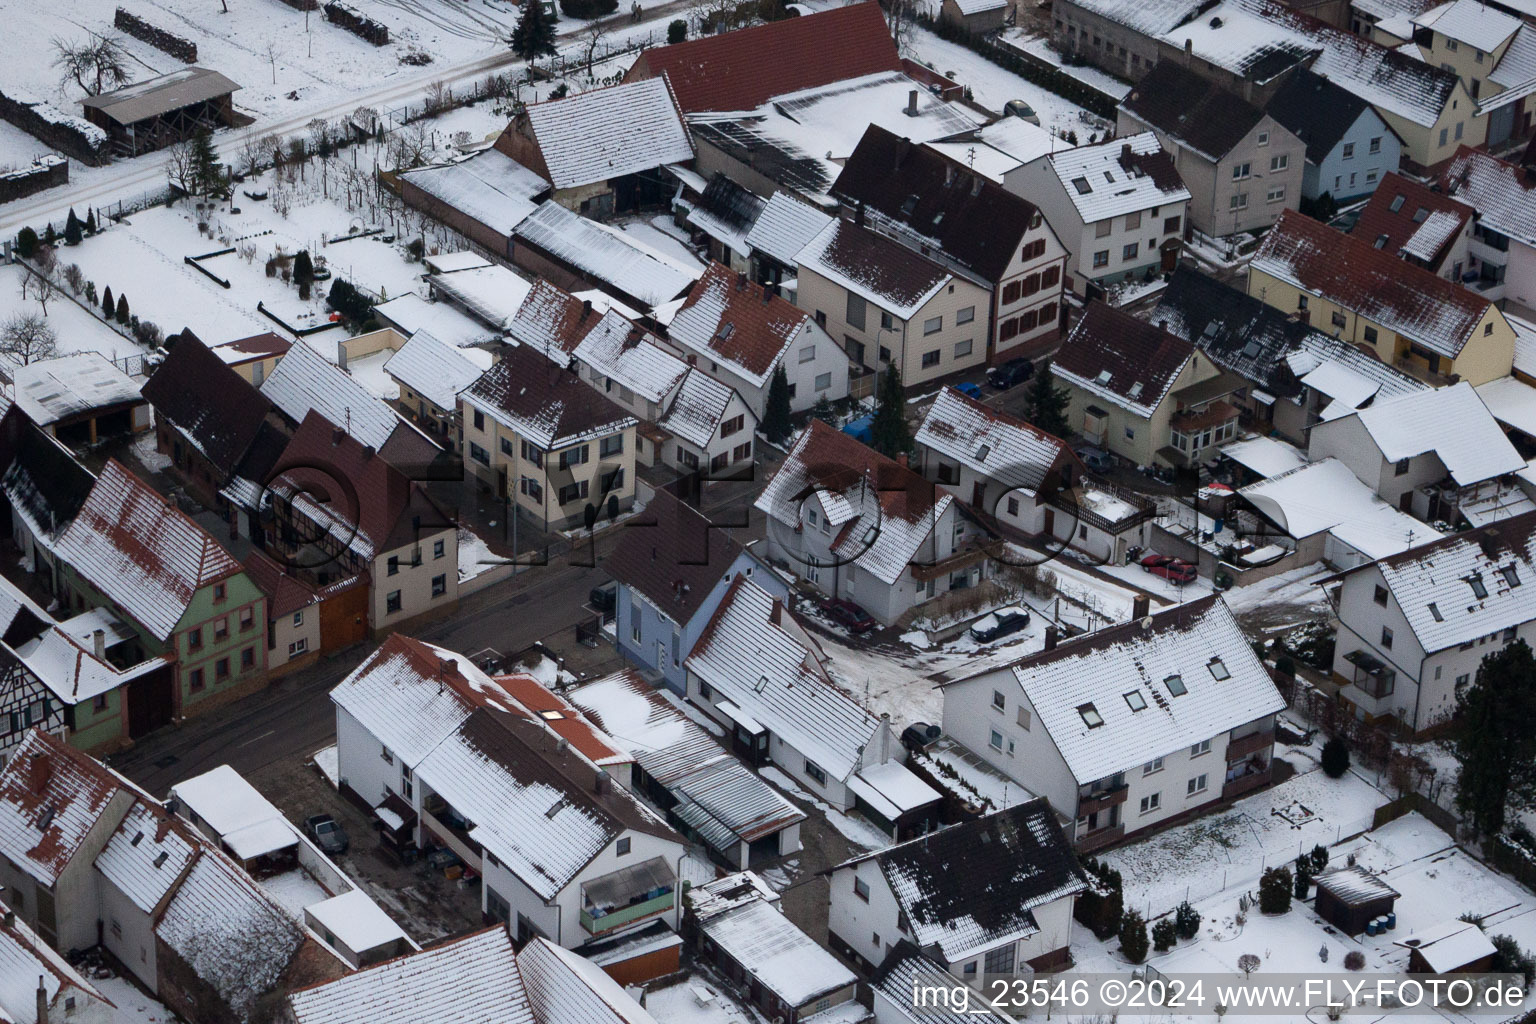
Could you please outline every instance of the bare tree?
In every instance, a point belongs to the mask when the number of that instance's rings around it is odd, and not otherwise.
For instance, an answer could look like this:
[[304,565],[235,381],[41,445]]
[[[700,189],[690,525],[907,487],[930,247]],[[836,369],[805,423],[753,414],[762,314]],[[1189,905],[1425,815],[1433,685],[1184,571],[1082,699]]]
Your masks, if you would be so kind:
[[405,170],[419,166],[426,162],[427,156],[431,149],[431,141],[424,121],[417,121],[398,130],[390,136],[389,153],[394,170]]
[[52,357],[57,349],[56,335],[44,316],[33,313],[19,313],[8,318],[0,328],[0,351],[22,365]]
[[54,65],[62,70],[64,82],[73,81],[89,95],[95,95],[126,84],[130,77],[128,56],[113,35],[91,33],[83,43],[59,39],[52,40],[55,53]]
[[427,89],[424,104],[426,112],[431,116],[446,110],[452,100],[452,92],[447,83],[440,78],[430,83]]
[[582,34],[586,71],[589,81],[592,76],[592,68],[597,50],[608,33],[608,27],[602,18],[591,20]]
[[325,119],[317,117],[309,121],[306,126],[310,142],[310,152],[318,154],[328,149],[331,138],[331,129],[329,124]]
[[239,165],[246,176],[254,176],[259,172],[263,158],[270,156],[270,151],[264,151],[260,142],[253,136],[248,135],[243,141],[238,152]]
[[76,263],[71,263],[63,271],[64,280],[74,294],[79,295],[83,292],[86,279],[82,268]]
[[269,38],[266,42],[262,53],[269,61],[271,68],[272,80],[272,84],[276,86],[276,60],[280,53],[280,49],[276,40]]
[[903,56],[911,56],[915,22],[915,10],[910,0],[892,0],[886,12],[888,26],[899,53]]
[[170,183],[188,196],[195,194],[198,189],[198,173],[195,149],[191,139],[184,139],[168,148],[166,167]]
[[41,306],[43,315],[47,316],[47,303],[59,294],[59,289],[57,276],[58,270],[56,256],[51,246],[40,246],[32,258],[36,269],[26,268],[21,276],[20,285],[21,299],[33,298]]

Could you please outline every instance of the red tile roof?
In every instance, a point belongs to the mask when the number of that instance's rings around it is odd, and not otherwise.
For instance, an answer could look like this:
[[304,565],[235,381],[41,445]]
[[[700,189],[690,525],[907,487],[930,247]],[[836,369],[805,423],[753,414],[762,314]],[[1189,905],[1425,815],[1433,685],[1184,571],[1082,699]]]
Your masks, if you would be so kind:
[[685,114],[703,111],[741,111],[754,109],[773,97],[875,73],[903,70],[902,63],[878,3],[864,2],[840,8],[644,51],[626,75],[626,81],[667,74],[678,103]]
[[691,349],[708,351],[721,361],[731,363],[757,378],[765,380],[809,317],[805,311],[720,263],[712,263],[690,291],[669,327],[669,337]]
[[1089,392],[1150,414],[1161,402],[1196,349],[1190,342],[1102,302],[1092,302],[1056,355],[1052,369],[1073,384]]
[[268,617],[272,620],[289,615],[316,602],[318,598],[316,590],[287,571],[280,563],[259,551],[253,550],[242,563],[247,575],[267,598]]
[[[1473,212],[1469,207],[1396,172],[1389,172],[1381,181],[1364,208],[1351,232],[1352,236],[1386,252],[1397,255],[1419,229],[1429,213],[1439,212],[1453,215],[1463,226]],[[1430,269],[1438,270],[1460,228],[1442,242],[1429,264]]]
[[633,756],[616,745],[585,718],[582,711],[548,689],[533,676],[527,673],[493,676],[494,681],[546,728],[569,743],[576,750],[595,764],[606,765],[634,762]]
[[51,887],[82,846],[120,787],[119,780],[98,762],[39,729],[27,734],[0,775],[0,853],[23,871]]

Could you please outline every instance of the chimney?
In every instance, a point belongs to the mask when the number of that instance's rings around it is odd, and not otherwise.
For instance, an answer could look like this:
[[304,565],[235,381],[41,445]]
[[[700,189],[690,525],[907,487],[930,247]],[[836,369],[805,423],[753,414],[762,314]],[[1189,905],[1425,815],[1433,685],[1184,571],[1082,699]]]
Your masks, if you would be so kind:
[[457,661],[453,658],[449,658],[441,660],[441,669],[444,676],[455,674],[457,669]]
[[101,629],[95,629],[92,634],[94,655],[97,660],[101,661],[105,661],[105,632]]
[[774,293],[770,287],[766,284],[762,286],[762,292],[761,301],[766,305],[770,303]]
[[783,612],[783,604],[780,598],[774,598],[771,609],[770,618],[771,623],[777,626],[781,625]]
[[345,436],[345,432],[340,427],[334,427],[332,433],[332,442],[333,446],[339,446]]
[[599,768],[594,775],[593,793],[600,795],[606,791],[607,774],[603,769]]
[[3,926],[8,929],[13,928],[15,924],[16,919],[14,910],[8,909],[4,912],[3,922]]
[[364,461],[370,460],[376,453],[376,451],[374,447],[370,445],[364,445],[362,452]]
[[736,286],[738,291],[744,289],[747,282],[746,272],[738,271],[736,277]]
[[879,747],[880,763],[884,763],[890,759],[890,744],[891,734],[890,721],[891,717],[889,712],[881,712],[881,726],[879,730],[880,743]]
[[1044,636],[1044,646],[1043,650],[1050,651],[1056,648],[1058,640],[1058,628],[1054,625],[1047,625]]
[[982,179],[980,175],[973,175],[971,181],[971,188],[970,192],[973,197],[979,195],[982,187]]
[[1168,322],[1166,319],[1162,319],[1157,322],[1158,329],[1166,333],[1168,329]]
[[906,112],[908,116],[916,116],[918,112],[918,89],[915,88],[910,90]]
[[1128,167],[1132,159],[1132,148],[1129,142],[1122,142],[1120,162],[1123,167]]
[[855,207],[854,216],[854,223],[859,226],[865,225],[865,207],[864,203],[861,199]]
[[1192,56],[1192,38],[1188,37],[1185,39],[1184,51],[1187,58]]
[[579,322],[584,322],[592,312],[592,303],[590,299],[582,299],[581,312]]
[[1138,594],[1133,597],[1132,615],[1132,619],[1139,619],[1148,615],[1149,611],[1149,599],[1147,595],[1142,594]]
[[44,977],[40,975],[36,992],[36,1016],[37,1024],[48,1024],[49,1017],[48,1012],[49,1001],[44,981]]

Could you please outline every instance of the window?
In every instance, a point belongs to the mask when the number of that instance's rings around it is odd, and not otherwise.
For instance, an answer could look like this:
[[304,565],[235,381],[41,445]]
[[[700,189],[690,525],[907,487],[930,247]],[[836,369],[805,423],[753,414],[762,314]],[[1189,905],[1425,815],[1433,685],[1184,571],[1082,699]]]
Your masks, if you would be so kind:
[[990,732],[989,746],[993,749],[1001,752],[1003,744],[1003,735],[997,730],[993,728]]
[[227,639],[229,632],[229,621],[227,615],[216,620],[214,626],[214,640],[217,642]]
[[1202,774],[1194,778],[1189,779],[1187,783],[1187,795],[1191,796],[1203,792],[1207,789],[1207,774]]
[[227,679],[230,674],[230,661],[228,657],[217,659],[215,666],[215,675],[216,681],[222,681]]
[[1271,158],[1270,163],[1270,172],[1276,172],[1288,169],[1288,154],[1281,154]]
[[1368,150],[1370,154],[1380,154],[1382,138],[1380,137],[1374,137],[1370,139]]
[[1191,746],[1190,751],[1190,757],[1192,758],[1201,756],[1209,752],[1211,747],[1211,741],[1207,739]]
[[942,317],[933,317],[924,321],[923,328],[924,335],[931,335],[939,332],[942,328]]
[[855,874],[853,881],[853,890],[856,896],[865,902],[869,902],[870,891],[869,884]]
[[830,389],[832,382],[832,372],[828,372],[817,375],[815,379],[814,384],[814,389],[819,392]]
[[1111,219],[1106,219],[1095,223],[1095,237],[1098,238],[1108,237],[1112,232],[1113,228],[1113,223]]
[[1131,243],[1124,246],[1122,255],[1123,261],[1128,261],[1136,259],[1139,253],[1139,243]]
[[801,363],[812,362],[815,358],[815,345],[803,347],[799,350],[798,361]]
[[1256,141],[1258,146],[1267,146],[1269,143],[1269,132],[1259,132]]
[[963,967],[963,975],[967,977],[973,977],[977,975],[978,964],[977,960],[966,963]]
[[1100,727],[1104,724],[1102,717],[1097,711],[1095,705],[1090,703],[1078,706],[1077,710],[1084,722],[1090,729]]
[[1239,210],[1246,209],[1248,202],[1248,193],[1238,193],[1230,197],[1229,206],[1229,210]]
[[1000,691],[993,690],[991,706],[995,709],[1003,711],[1006,707],[1006,696]]
[[1482,575],[1479,573],[1475,573],[1466,579],[1478,601],[1484,599],[1488,596]]
[[1509,587],[1513,588],[1521,586],[1522,581],[1519,577],[1516,565],[1512,562],[1502,567],[1499,571]]
[[1366,326],[1363,330],[1363,336],[1365,341],[1371,344],[1375,344],[1378,339],[1378,333],[1375,327]]
[[559,468],[565,470],[572,466],[586,464],[589,459],[589,446],[584,444],[577,447],[561,452],[559,456]]
[[189,677],[190,690],[193,692],[198,692],[204,689],[204,670],[200,668],[192,670]]
[[621,837],[616,844],[616,856],[624,856],[630,853],[631,847],[631,839],[628,837]]
[[722,422],[720,429],[720,436],[722,439],[728,437],[742,429],[744,422],[744,414],[740,414]]
[[295,627],[300,627],[303,623],[303,611],[300,610],[293,613],[292,620],[292,625]]
[[846,295],[845,321],[852,327],[859,330],[866,329],[866,313],[867,305],[865,299],[850,290]]
[[824,786],[828,780],[825,771],[818,765],[807,758],[804,762],[804,771],[806,776],[819,784]]
[[1108,250],[1102,250],[1093,253],[1093,268],[1100,268],[1107,267],[1109,260],[1109,254]]
[[894,329],[895,325],[895,319],[891,313],[882,311],[881,316],[881,328],[887,330]]
[[1181,675],[1174,674],[1165,678],[1164,683],[1172,696],[1181,696],[1187,694],[1187,686],[1183,683]]
[[490,465],[489,453],[479,445],[472,441],[468,444],[471,459],[486,466]]
[[387,561],[387,576],[393,576],[399,574],[399,560],[398,556],[390,556]]
[[1284,186],[1270,187],[1266,192],[1266,203],[1272,203],[1284,201],[1286,194],[1286,190]]
[[1353,159],[1354,155],[1355,143],[1345,143],[1342,152],[1342,158],[1346,160]]
[[616,434],[600,439],[600,459],[621,454],[624,450],[624,434]]
[[1438,140],[1438,145],[1444,147],[1448,141],[1448,129],[1442,128],[1439,133]]
[[401,590],[396,590],[388,593],[386,597],[386,613],[396,613],[400,611],[402,607]]
[[923,368],[930,368],[938,365],[940,361],[940,354],[937,350],[922,354],[921,364]]
[[[620,490],[624,487],[625,473],[624,469],[620,467],[600,475],[599,487],[601,494],[610,494]],[[723,455],[716,458],[724,459]]]
[[1382,627],[1380,645],[1386,649],[1391,649],[1393,642],[1393,631],[1388,627]]
[[1463,139],[1464,122],[1457,122],[1455,126],[1455,130],[1454,134],[1456,139],[1459,140]]
[[247,607],[241,610],[239,614],[240,630],[244,632],[254,627],[254,608]]
[[214,603],[222,603],[226,598],[227,592],[225,583],[215,583],[213,589]]
[[1018,498],[1014,496],[1008,496],[1006,506],[1007,514],[1011,516],[1018,516],[1020,507]]
[[446,574],[438,574],[432,578],[431,585],[431,596],[434,598],[442,596],[446,593]]
[[[578,481],[559,488],[558,497],[559,504],[564,505],[587,498],[589,491],[589,481]],[[695,457],[693,469],[698,465]]]
[[1148,762],[1143,765],[1143,775],[1149,775],[1162,770],[1164,766],[1164,760],[1161,756]]
[[531,498],[534,501],[542,503],[543,499],[542,484],[537,480],[525,476],[520,479],[519,486],[520,493]]
[[1305,295],[1299,295],[1297,299],[1297,309],[1300,311],[1306,311],[1309,307],[1309,298]]
[[962,358],[970,355],[973,349],[973,343],[970,339],[956,343],[954,347],[954,353],[956,358]]
[[503,455],[512,456],[514,453],[514,448],[510,439],[506,437],[499,438],[499,450]]
[[961,325],[973,322],[975,317],[975,306],[968,306],[957,311],[955,321],[956,325]]
[[1016,948],[1014,944],[1010,943],[988,951],[984,957],[983,969],[988,976],[1010,975],[1014,972]]
[[1147,706],[1146,699],[1139,689],[1127,692],[1123,695],[1127,704],[1133,712],[1138,712],[1144,710]]
[[528,441],[524,440],[521,443],[521,452],[522,458],[537,467],[542,468],[543,464],[543,452],[539,449],[533,446]]
[[1136,435],[1133,427],[1126,425],[1124,428],[1124,433],[1126,440],[1134,440]]
[[738,462],[751,458],[751,442],[749,441],[735,447],[732,452],[732,462]]
[[241,656],[241,670],[245,671],[255,667],[255,650],[252,646],[242,649]]
[[821,310],[817,310],[814,315],[815,321],[819,327],[825,328],[827,322],[825,313]]
[[1380,585],[1374,585],[1373,601],[1380,606],[1386,607],[1388,603],[1388,592],[1386,588]]
[[108,694],[97,694],[93,699],[93,711],[98,713],[103,712],[108,710],[109,701]]
[[1142,797],[1140,801],[1140,813],[1145,814],[1158,810],[1161,806],[1160,793],[1155,793]]
[[439,539],[434,542],[433,555],[434,560],[445,557],[445,540]]
[[1207,667],[1214,679],[1218,681],[1224,681],[1230,678],[1230,672],[1225,665],[1223,660],[1218,656],[1213,656],[1208,663]]
[[1332,326],[1339,328],[1345,328],[1347,325],[1347,320],[1345,316],[1342,312],[1336,310],[1331,312],[1330,319]]
[[1394,476],[1399,476],[1406,475],[1410,468],[1411,462],[1411,458],[1404,458],[1394,462]]
[[1250,177],[1251,173],[1251,162],[1245,162],[1234,165],[1232,172],[1232,180],[1241,180]]

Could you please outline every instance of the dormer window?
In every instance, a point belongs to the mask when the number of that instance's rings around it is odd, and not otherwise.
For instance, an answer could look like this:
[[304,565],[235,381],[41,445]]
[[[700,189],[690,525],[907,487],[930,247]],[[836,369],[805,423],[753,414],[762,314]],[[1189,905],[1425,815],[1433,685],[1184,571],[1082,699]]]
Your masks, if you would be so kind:
[[984,461],[990,453],[990,445],[986,444],[981,444],[976,451],[975,457],[977,461]]
[[1076,709],[1087,727],[1091,729],[1101,727],[1105,721],[1091,702],[1080,706]]
[[1147,703],[1142,693],[1138,690],[1134,690],[1123,694],[1124,698],[1127,704],[1133,712],[1138,712],[1147,708]]
[[1143,388],[1143,383],[1138,381],[1132,385],[1128,392],[1128,397],[1132,399],[1136,399],[1142,394]]
[[1187,686],[1183,683],[1181,675],[1175,674],[1165,678],[1164,682],[1171,695],[1176,696],[1181,696],[1187,694]]

